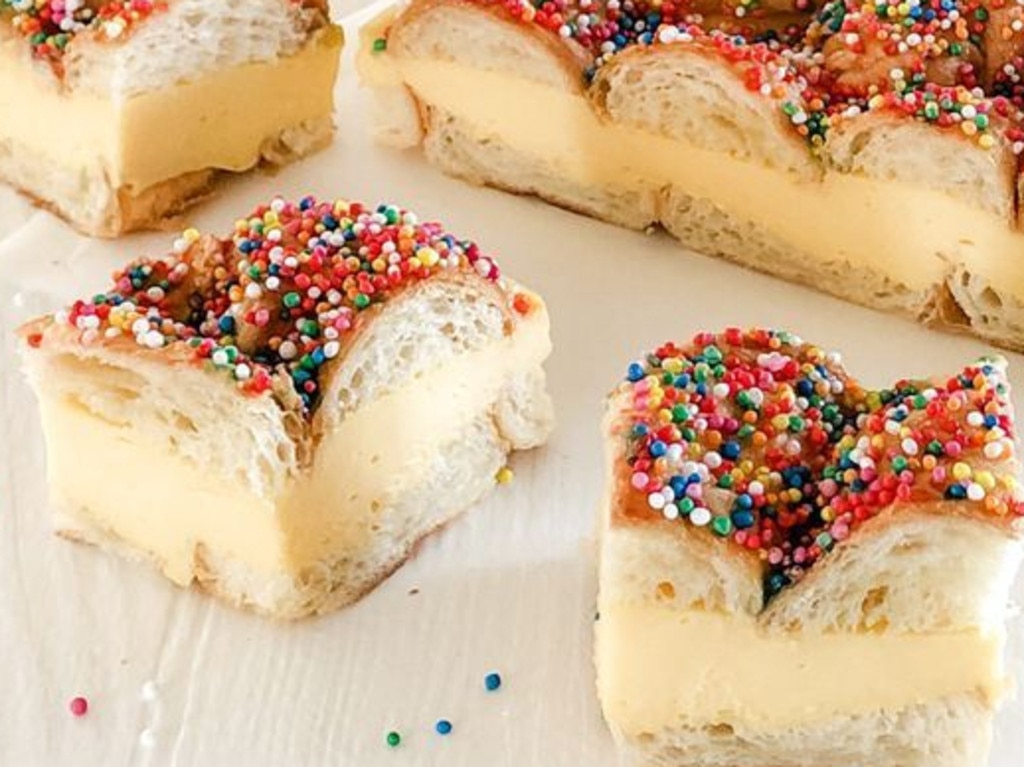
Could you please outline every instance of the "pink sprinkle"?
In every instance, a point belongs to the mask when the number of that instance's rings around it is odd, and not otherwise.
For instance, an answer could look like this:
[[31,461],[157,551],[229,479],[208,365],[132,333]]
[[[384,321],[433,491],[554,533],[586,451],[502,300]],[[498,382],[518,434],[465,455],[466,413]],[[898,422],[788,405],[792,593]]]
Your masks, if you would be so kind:
[[82,717],[88,712],[88,702],[86,698],[78,696],[72,699],[69,704],[69,709],[72,715],[76,717]]

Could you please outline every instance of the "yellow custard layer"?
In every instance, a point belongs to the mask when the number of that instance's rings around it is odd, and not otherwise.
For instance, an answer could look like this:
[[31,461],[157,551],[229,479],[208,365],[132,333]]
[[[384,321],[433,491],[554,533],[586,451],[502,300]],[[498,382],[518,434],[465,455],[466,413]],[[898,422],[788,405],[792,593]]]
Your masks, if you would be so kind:
[[290,482],[279,497],[262,497],[239,480],[195,463],[170,447],[166,438],[131,424],[113,424],[70,398],[43,397],[41,403],[48,458],[48,475],[53,495],[71,514],[115,535],[158,562],[167,576],[183,586],[192,581],[197,545],[263,572],[296,574],[317,563],[360,550],[368,544],[378,517],[393,501],[428,480],[431,458],[460,438],[473,420],[488,416],[512,374],[540,364],[549,352],[546,314],[537,311],[511,336],[413,380],[350,412],[319,444],[312,468]]
[[625,735],[654,734],[666,727],[724,724],[763,731],[824,722],[839,716],[890,711],[960,693],[978,692],[991,701],[997,700],[1005,688],[1002,652],[1004,637],[1000,629],[985,634],[978,630],[930,634],[765,632],[751,616],[674,609],[659,606],[603,605],[597,627],[597,658],[599,692],[607,720]]
[[619,190],[659,189],[669,184],[689,195],[709,201],[739,220],[755,223],[802,253],[878,271],[914,290],[935,286],[956,262],[1000,285],[1000,289],[1024,298],[1024,232],[1013,229],[1009,222],[939,191],[833,171],[826,172],[822,180],[807,180],[799,175],[600,119],[585,96],[503,73],[484,71],[448,61],[400,58],[384,53],[372,53],[364,42],[359,70],[369,85],[385,89],[406,86],[424,102],[459,117],[479,140],[498,142],[519,154],[544,161],[553,175],[587,185]]
[[121,99],[85,92],[60,90],[51,74],[33,64],[11,44],[0,47],[0,140],[10,141],[59,166],[106,178],[111,187],[140,191],[186,173],[211,168],[232,171],[244,171],[259,163],[263,143],[285,130],[305,122],[330,117],[333,111],[333,85],[337,72],[343,35],[333,26],[316,33],[301,51],[269,63],[251,63],[204,74],[195,80]]

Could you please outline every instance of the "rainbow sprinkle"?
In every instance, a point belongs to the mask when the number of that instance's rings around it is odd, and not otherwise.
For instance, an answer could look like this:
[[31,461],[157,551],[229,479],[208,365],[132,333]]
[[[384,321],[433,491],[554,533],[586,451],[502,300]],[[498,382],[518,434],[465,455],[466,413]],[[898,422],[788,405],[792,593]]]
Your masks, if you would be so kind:
[[93,31],[105,40],[115,40],[123,37],[137,24],[154,14],[166,10],[168,3],[149,0],[111,0],[103,2],[89,2],[85,0],[0,0],[0,14],[13,12],[9,19],[15,31],[28,40],[36,57],[54,63],[60,60],[70,42],[75,36],[87,31]]
[[525,23],[537,25],[591,56],[587,79],[619,53],[633,46],[690,45],[715,53],[732,67],[747,88],[775,101],[796,132],[814,147],[822,146],[830,126],[868,111],[881,110],[961,133],[988,150],[1003,143],[1019,155],[1024,148],[1024,0],[829,0],[819,8],[810,0],[477,0]]
[[[231,375],[245,392],[256,395],[269,391],[276,373],[284,370],[309,414],[318,402],[320,369],[341,353],[346,334],[357,325],[357,317],[407,286],[445,272],[466,271],[490,281],[500,281],[500,268],[473,243],[455,238],[436,223],[420,223],[414,214],[389,204],[370,209],[351,201],[320,202],[310,196],[295,204],[278,198],[237,222],[232,237],[223,239],[188,230],[174,244],[170,257],[138,260],[114,275],[114,289],[74,304],[54,318],[58,326],[73,328],[81,344],[103,343],[127,337],[144,350],[176,350],[193,362]],[[509,298],[513,310],[526,315],[533,306],[528,295],[517,293]],[[27,340],[35,346],[45,342],[41,334]]]
[[880,391],[865,390],[843,372],[839,358],[782,331],[730,329],[719,335],[701,333],[685,348],[668,343],[628,368],[623,394],[629,492],[642,496],[642,514],[702,527],[757,554],[766,566],[765,591],[768,598],[802,577],[813,564],[861,525],[895,504],[945,500],[969,503],[973,512],[1012,524],[1024,522],[1024,495],[1017,481],[1012,411],[1003,360],[984,360],[941,384],[905,380]]

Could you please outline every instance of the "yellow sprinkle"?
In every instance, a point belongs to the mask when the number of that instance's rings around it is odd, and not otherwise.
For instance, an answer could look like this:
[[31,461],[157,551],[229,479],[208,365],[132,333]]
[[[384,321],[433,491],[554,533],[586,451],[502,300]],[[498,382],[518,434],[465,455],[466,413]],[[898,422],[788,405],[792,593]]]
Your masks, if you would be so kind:
[[962,481],[970,478],[972,474],[972,470],[970,466],[963,462],[956,462],[952,468],[952,473],[955,479]]
[[994,489],[996,483],[995,478],[991,472],[982,470],[975,475],[975,481],[985,489],[990,490]]
[[496,480],[498,484],[508,484],[513,480],[514,476],[513,470],[507,466],[504,466],[496,473]]
[[417,250],[417,255],[421,262],[427,267],[432,267],[438,263],[439,259],[439,254],[432,248],[428,247],[424,247]]

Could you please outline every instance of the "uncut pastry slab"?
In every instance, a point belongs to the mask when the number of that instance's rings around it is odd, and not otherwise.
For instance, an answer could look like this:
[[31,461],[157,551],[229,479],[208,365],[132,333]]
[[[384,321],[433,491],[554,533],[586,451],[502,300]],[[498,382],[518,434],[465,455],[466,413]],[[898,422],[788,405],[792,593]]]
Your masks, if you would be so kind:
[[[340,86],[341,128],[336,147],[275,177],[257,177],[228,187],[225,196],[190,219],[206,230],[223,231],[240,212],[278,192],[396,201],[482,242],[514,276],[542,292],[549,302],[556,350],[548,368],[560,426],[548,447],[515,459],[516,478],[443,534],[428,541],[419,556],[358,606],[296,626],[275,624],[176,589],[149,570],[52,537],[46,508],[41,437],[34,404],[16,369],[11,330],[18,322],[102,286],[113,267],[139,252],[162,253],[170,234],[141,235],[115,243],[91,242],[0,188],[0,654],[4,691],[0,698],[0,765],[276,765],[611,767],[617,758],[598,711],[590,659],[595,587],[594,536],[602,473],[599,421],[603,395],[644,347],[728,324],[765,324],[791,329],[820,344],[842,349],[851,372],[874,386],[905,376],[954,371],[987,348],[971,340],[929,332],[899,319],[869,312],[711,260],[687,255],[666,238],[637,235],[525,200],[447,180],[412,155],[374,149],[358,120],[360,100],[349,65]],[[1001,712],[991,767],[1018,767],[1024,750],[1024,701],[1017,700]],[[1018,408],[1024,409],[1024,357],[1010,355]],[[67,713],[67,701],[80,693],[90,700],[89,716],[77,721]],[[1012,668],[1024,683],[1024,640],[1014,635]],[[506,683],[496,695],[483,692],[483,675],[500,670]],[[445,739],[432,732],[436,719],[450,718],[455,730]],[[383,736],[392,728],[404,735],[401,748],[389,751]],[[346,19],[350,41],[360,17]],[[1024,603],[1024,582],[1015,591]]]

